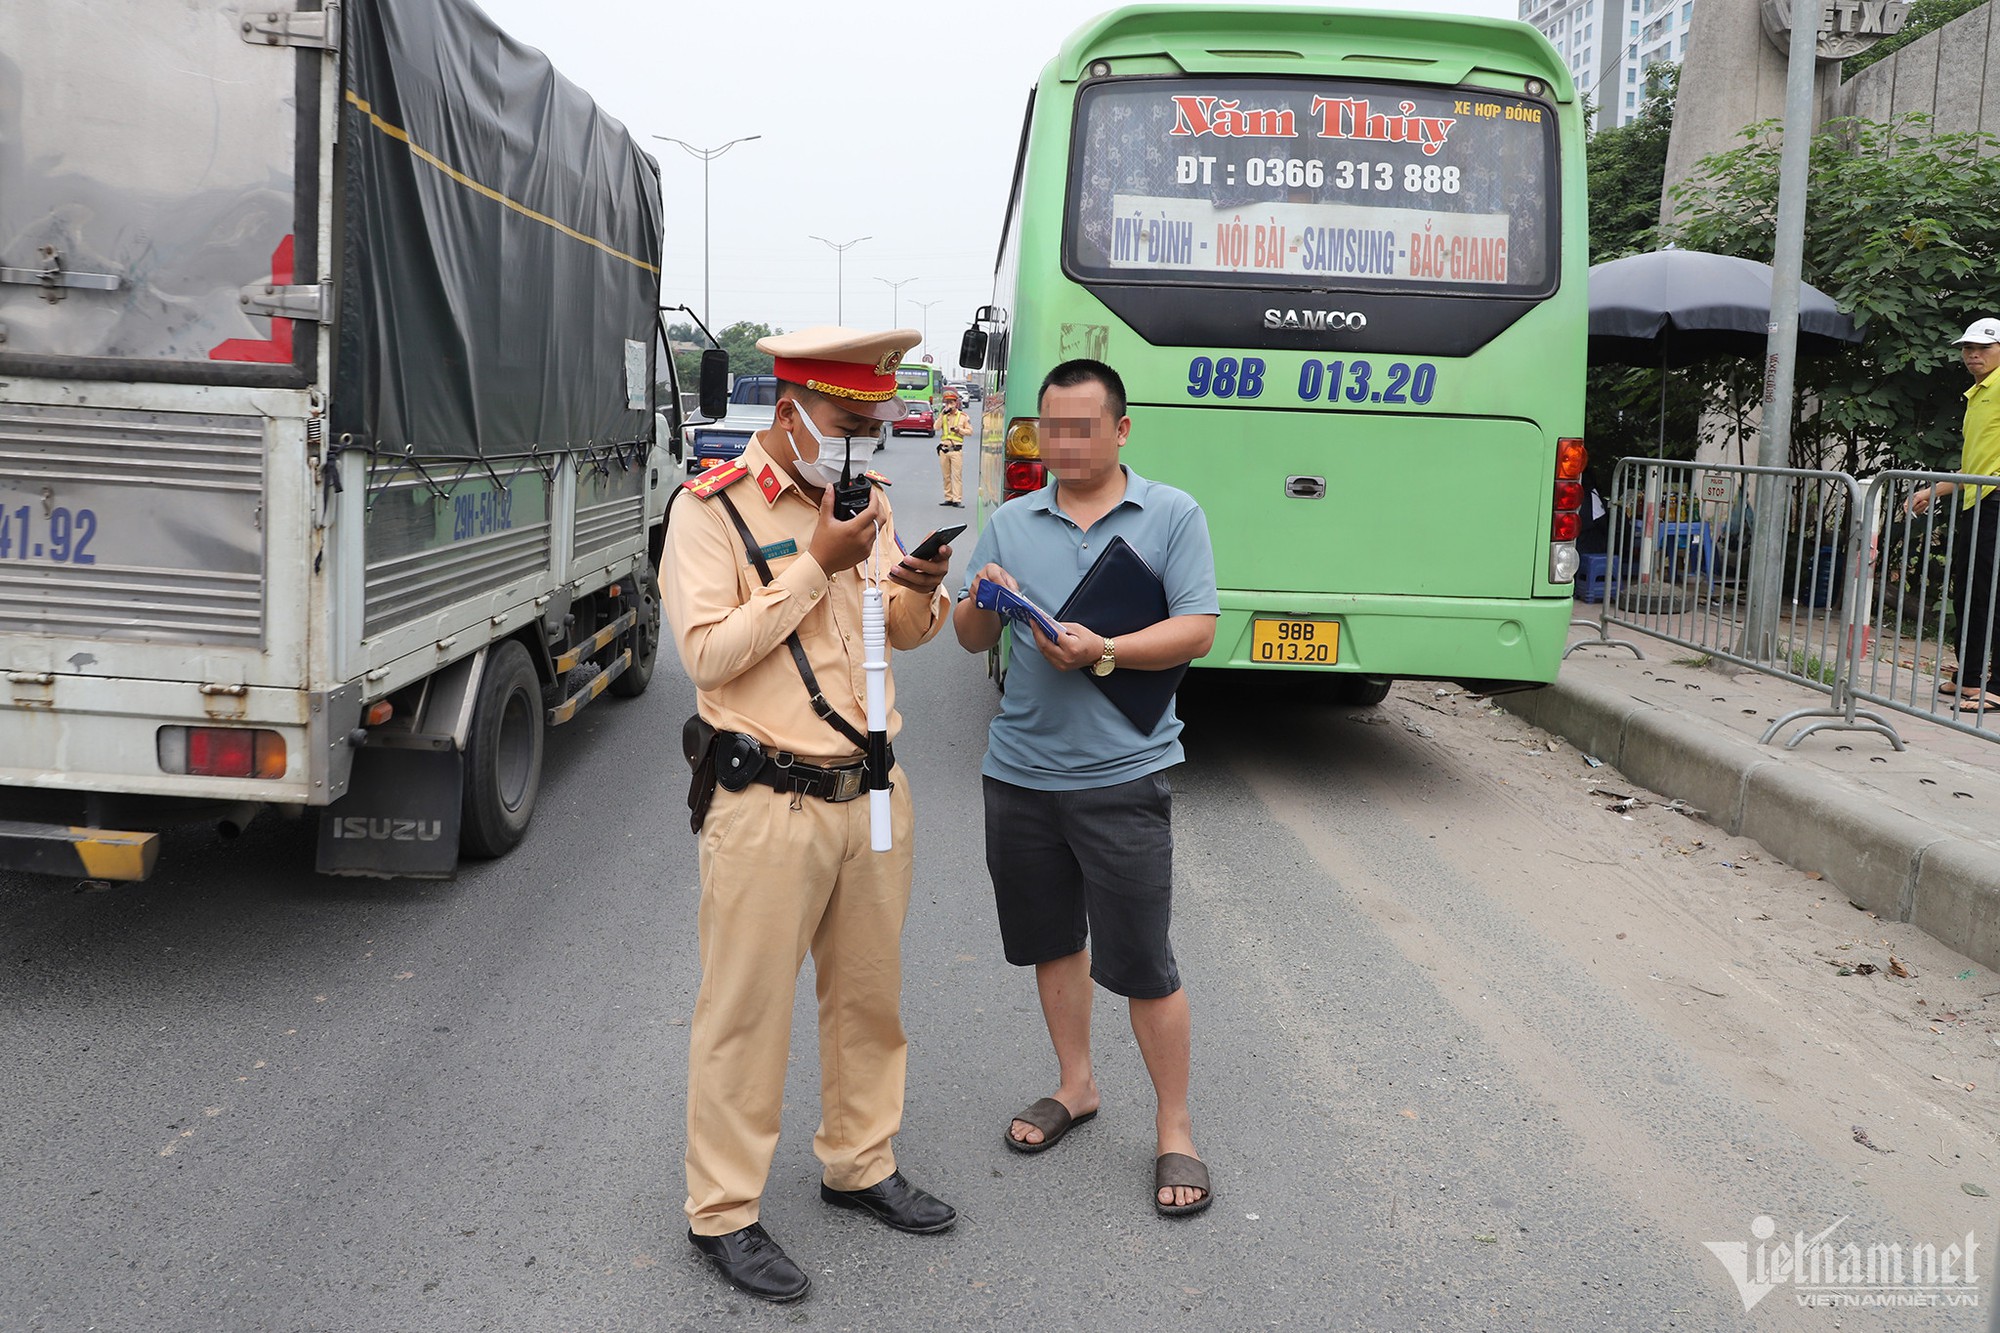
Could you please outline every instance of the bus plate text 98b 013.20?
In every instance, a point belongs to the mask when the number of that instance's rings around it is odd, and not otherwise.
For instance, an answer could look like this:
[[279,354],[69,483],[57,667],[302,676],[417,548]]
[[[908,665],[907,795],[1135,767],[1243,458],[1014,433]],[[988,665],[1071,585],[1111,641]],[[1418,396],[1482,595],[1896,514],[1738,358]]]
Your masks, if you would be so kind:
[[1251,659],[1257,663],[1333,665],[1337,660],[1339,626],[1338,621],[1259,617],[1252,620]]

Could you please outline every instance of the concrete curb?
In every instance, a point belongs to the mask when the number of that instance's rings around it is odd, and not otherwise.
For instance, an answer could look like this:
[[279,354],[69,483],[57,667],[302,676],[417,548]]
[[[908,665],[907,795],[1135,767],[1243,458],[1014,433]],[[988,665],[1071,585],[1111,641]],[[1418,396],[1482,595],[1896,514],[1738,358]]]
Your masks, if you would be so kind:
[[1633,781],[1703,811],[1708,822],[1731,834],[1749,837],[1787,865],[1823,874],[1839,891],[1885,920],[1908,922],[1992,970],[2000,971],[2000,850],[1939,829],[1884,802],[1880,796],[1831,772],[1785,759],[1788,752],[1706,727],[1697,719],[1588,680],[1566,679],[1545,689],[1497,698],[1514,715],[1613,765]]

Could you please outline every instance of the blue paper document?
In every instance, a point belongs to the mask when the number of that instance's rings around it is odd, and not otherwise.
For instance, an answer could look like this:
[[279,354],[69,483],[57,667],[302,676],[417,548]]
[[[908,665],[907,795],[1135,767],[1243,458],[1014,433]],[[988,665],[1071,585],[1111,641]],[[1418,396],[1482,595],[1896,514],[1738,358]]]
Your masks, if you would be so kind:
[[1038,626],[1044,635],[1053,641],[1060,639],[1062,631],[1057,621],[1027,598],[989,579],[980,581],[975,596],[975,605],[981,609],[997,612],[1007,619]]

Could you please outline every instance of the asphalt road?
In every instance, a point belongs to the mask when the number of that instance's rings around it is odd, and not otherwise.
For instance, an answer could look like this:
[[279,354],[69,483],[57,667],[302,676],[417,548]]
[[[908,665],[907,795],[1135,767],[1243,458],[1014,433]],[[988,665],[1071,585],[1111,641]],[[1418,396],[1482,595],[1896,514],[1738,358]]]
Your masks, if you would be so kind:
[[[999,1143],[1010,1114],[1054,1084],[1031,982],[1000,959],[985,873],[977,771],[995,690],[947,636],[896,662],[906,729],[897,749],[916,787],[919,868],[905,943],[910,1072],[902,1167],[962,1211],[953,1233],[909,1238],[819,1203],[810,1141],[818,1110],[811,985],[802,980],[786,1118],[763,1220],[816,1279],[806,1303],[777,1310],[736,1296],[685,1243],[680,1169],[687,1023],[695,995],[697,874],[676,740],[692,691],[670,661],[639,701],[603,700],[553,737],[535,828],[516,853],[437,885],[316,878],[311,822],[268,819],[231,844],[200,828],[173,837],[151,882],[91,892],[70,881],[0,876],[1,1329],[254,1330],[984,1329],[1117,1329],[1197,1322],[1227,1329],[1974,1328],[1971,1312],[1804,1312],[1781,1290],[1749,1313],[1703,1239],[1745,1239],[1753,1215],[1901,1236],[1930,1214],[1924,1201],[1878,1185],[1771,1106],[1752,1078],[1591,965],[1543,904],[1603,882],[1589,859],[1551,854],[1574,831],[1528,795],[1540,755],[1464,739],[1486,714],[1403,727],[1319,702],[1310,693],[1198,680],[1188,697],[1190,763],[1176,774],[1177,947],[1196,1014],[1196,1135],[1218,1189],[1209,1214],[1173,1222],[1152,1215],[1150,1092],[1120,1006],[1101,994],[1096,1019],[1104,1113],[1050,1155],[1022,1158]],[[884,456],[909,541],[945,519],[928,440],[901,439]]]

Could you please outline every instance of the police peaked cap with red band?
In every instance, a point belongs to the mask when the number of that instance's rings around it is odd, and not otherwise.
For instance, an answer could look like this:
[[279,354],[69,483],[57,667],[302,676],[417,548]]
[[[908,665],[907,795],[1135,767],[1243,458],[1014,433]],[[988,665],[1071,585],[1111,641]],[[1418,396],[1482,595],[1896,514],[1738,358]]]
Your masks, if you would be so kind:
[[896,369],[906,355],[922,340],[917,330],[903,329],[874,334],[838,326],[822,326],[765,337],[756,342],[757,349],[773,355],[776,379],[800,385],[835,400],[852,413],[877,420],[895,421],[907,412],[896,392]]

